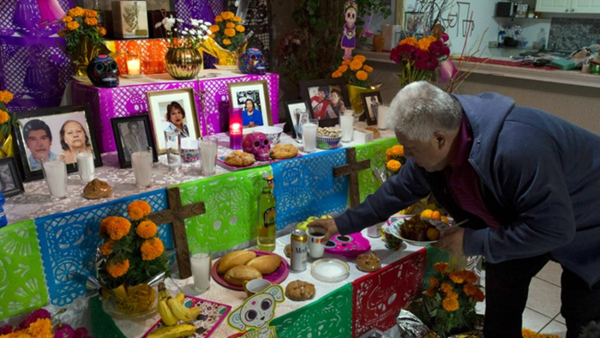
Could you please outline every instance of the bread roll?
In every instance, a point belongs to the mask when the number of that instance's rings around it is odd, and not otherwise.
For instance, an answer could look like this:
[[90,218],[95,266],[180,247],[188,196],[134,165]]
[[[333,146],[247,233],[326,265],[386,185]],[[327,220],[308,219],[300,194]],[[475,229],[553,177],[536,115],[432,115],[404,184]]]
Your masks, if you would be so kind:
[[261,274],[269,274],[275,271],[280,266],[282,258],[278,255],[274,254],[275,255],[266,255],[255,258],[249,261],[246,265],[256,268]]
[[218,273],[221,274],[225,273],[226,271],[235,266],[241,265],[245,265],[249,261],[256,258],[256,253],[252,251],[244,250],[236,250],[238,251],[233,251],[223,256],[219,263],[217,270]]
[[234,267],[233,267],[226,272],[224,276],[225,281],[233,285],[242,286],[245,281],[256,279],[261,279],[262,275],[256,268],[244,265],[239,265]]

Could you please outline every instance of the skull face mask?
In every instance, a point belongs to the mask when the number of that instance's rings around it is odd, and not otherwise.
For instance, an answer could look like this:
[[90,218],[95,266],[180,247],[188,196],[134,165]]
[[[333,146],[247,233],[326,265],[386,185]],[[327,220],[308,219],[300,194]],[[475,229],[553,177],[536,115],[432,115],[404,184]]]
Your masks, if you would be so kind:
[[264,133],[258,132],[254,132],[244,136],[243,140],[242,145],[244,152],[252,153],[258,161],[268,161],[270,157],[269,153],[271,141],[267,137]]
[[265,62],[265,58],[261,51],[256,48],[247,48],[239,57],[238,64],[241,72],[247,74],[254,74],[263,75],[266,73]]
[[119,84],[119,79],[120,73],[117,62],[111,57],[107,55],[98,55],[91,60],[87,68],[87,74],[93,84],[97,87],[117,87]]

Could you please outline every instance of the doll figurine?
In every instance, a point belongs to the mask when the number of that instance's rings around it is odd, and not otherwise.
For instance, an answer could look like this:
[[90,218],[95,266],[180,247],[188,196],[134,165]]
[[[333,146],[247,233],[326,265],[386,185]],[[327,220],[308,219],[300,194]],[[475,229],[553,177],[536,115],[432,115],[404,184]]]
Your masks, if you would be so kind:
[[356,27],[355,23],[357,19],[358,11],[358,6],[355,1],[351,0],[346,2],[344,6],[344,13],[345,21],[341,43],[341,48],[344,49],[344,53],[343,60],[352,60],[352,52],[356,45]]

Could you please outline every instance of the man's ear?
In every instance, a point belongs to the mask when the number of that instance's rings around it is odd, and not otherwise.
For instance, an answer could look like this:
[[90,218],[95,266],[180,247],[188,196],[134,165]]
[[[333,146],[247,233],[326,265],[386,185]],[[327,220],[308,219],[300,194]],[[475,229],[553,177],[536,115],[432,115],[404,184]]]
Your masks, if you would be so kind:
[[434,136],[437,143],[438,149],[442,149],[446,143],[447,141],[447,135],[443,132],[439,131],[435,131],[437,132],[434,132]]

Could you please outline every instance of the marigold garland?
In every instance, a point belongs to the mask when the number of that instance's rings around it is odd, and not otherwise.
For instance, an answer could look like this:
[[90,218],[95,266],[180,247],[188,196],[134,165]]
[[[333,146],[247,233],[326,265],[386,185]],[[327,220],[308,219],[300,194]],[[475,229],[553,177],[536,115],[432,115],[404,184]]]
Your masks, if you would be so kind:
[[151,239],[147,240],[141,245],[141,252],[143,260],[151,260],[155,259],[161,255],[164,251],[164,245],[160,239],[156,238]]
[[155,223],[151,221],[143,221],[137,226],[136,230],[136,234],[140,237],[146,239],[150,238],[156,235],[157,231],[157,227]]

